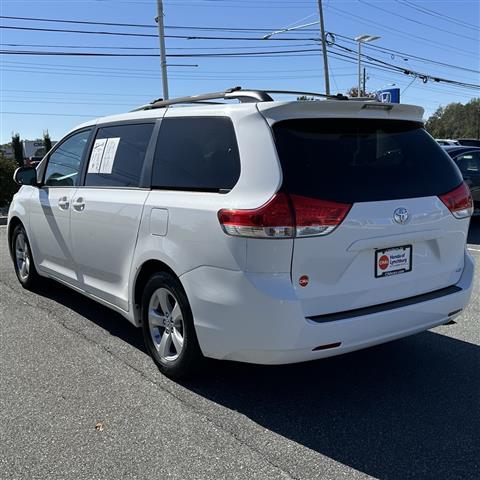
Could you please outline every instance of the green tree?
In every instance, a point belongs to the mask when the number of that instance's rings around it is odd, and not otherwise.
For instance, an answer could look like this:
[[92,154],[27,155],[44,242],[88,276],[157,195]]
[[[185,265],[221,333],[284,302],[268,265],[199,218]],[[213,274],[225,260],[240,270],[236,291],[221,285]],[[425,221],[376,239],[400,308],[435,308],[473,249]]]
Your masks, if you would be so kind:
[[[357,97],[358,89],[358,87],[352,87],[347,91],[346,95],[350,97]],[[373,98],[377,95],[375,93],[371,92],[366,92],[362,90],[360,93],[361,95],[359,96],[364,97]]]
[[48,130],[45,130],[43,133],[43,140],[45,152],[46,154],[52,148],[52,144],[50,136]]
[[17,167],[16,161],[8,159],[4,156],[3,152],[0,152],[0,207],[5,206],[9,204],[14,194],[18,188],[16,184],[13,180],[13,175]]
[[439,107],[430,117],[426,123],[426,128],[433,137],[438,138],[473,138],[480,139],[480,98],[470,100],[467,104],[455,103],[451,103],[444,107]]
[[16,134],[12,134],[12,143],[11,141],[12,148],[14,155],[14,157],[16,161],[19,166],[24,166],[23,149],[19,133],[14,133]]

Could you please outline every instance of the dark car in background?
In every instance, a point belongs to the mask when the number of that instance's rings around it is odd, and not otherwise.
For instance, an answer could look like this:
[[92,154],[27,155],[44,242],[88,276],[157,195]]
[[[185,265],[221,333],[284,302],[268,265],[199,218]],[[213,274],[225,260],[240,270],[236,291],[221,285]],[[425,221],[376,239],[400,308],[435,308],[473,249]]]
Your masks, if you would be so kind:
[[468,185],[471,191],[474,202],[474,215],[480,215],[480,147],[462,146],[446,146],[445,150],[455,162],[459,168],[465,181]]
[[480,147],[480,139],[464,138],[459,138],[461,139],[457,139],[458,143],[463,146],[469,146]]

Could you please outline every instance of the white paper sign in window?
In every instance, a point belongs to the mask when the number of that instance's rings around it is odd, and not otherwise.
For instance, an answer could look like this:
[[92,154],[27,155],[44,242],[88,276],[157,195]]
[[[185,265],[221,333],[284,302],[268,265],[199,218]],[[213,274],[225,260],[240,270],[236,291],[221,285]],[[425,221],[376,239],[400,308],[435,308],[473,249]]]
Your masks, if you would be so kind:
[[94,144],[93,149],[91,155],[87,173],[99,173],[103,154],[105,146],[107,142],[107,139],[97,139]]
[[106,145],[103,152],[103,156],[101,164],[99,173],[110,174],[112,173],[113,166],[118,146],[120,141],[119,136],[114,138],[108,138]]

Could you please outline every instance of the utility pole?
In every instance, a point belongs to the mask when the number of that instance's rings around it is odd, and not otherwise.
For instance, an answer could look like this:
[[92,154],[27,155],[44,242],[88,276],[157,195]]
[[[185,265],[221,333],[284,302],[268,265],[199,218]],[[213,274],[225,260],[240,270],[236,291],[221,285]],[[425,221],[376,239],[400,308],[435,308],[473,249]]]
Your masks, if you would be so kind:
[[163,99],[165,100],[169,99],[168,87],[167,68],[166,57],[165,42],[164,23],[163,0],[157,0],[157,17],[159,37],[160,47],[160,59],[162,79],[163,93]]
[[320,30],[321,36],[322,48],[324,67],[325,91],[328,96],[330,93],[329,72],[328,65],[328,58],[326,41],[324,23],[323,11],[322,0],[318,0],[318,4],[320,20]]
[[365,97],[366,95],[366,69],[364,66],[363,71],[363,87],[362,92]]

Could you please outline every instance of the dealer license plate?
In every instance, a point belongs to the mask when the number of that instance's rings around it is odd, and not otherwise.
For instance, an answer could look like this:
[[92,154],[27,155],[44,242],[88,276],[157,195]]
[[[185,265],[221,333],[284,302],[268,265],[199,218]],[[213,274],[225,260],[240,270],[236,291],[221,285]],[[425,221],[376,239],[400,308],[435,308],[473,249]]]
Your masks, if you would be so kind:
[[376,250],[375,255],[375,278],[390,276],[412,271],[412,248],[411,244],[406,246],[402,246]]

